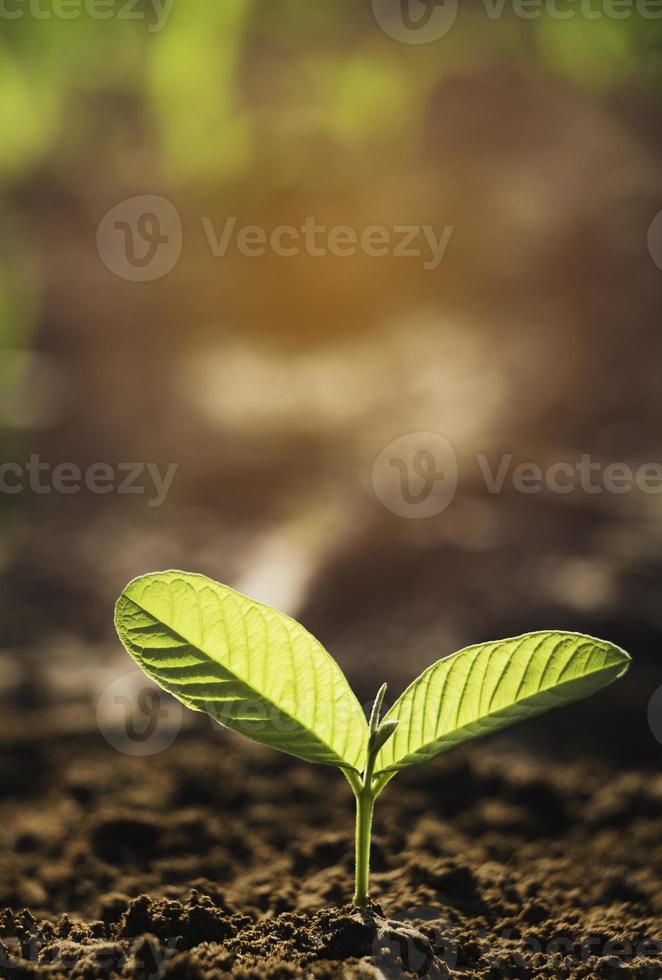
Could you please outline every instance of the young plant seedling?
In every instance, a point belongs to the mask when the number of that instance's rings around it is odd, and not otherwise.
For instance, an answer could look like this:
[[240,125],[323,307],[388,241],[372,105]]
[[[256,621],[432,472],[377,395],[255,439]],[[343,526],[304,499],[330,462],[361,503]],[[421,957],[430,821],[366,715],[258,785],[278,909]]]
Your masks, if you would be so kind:
[[390,780],[402,769],[422,763],[469,740],[591,694],[627,672],[630,656],[610,643],[577,633],[545,631],[468,647],[433,664],[414,680],[382,719],[381,714],[386,685],[382,685],[374,701],[369,723],[338,665],[316,639],[294,619],[201,575],[172,570],[138,577],[127,586],[118,600],[114,622],[123,645],[150,678],[193,710],[204,711],[222,725],[306,761],[335,766],[342,771],[356,796],[356,860],[354,905],[363,909],[368,903],[370,842],[374,802]]

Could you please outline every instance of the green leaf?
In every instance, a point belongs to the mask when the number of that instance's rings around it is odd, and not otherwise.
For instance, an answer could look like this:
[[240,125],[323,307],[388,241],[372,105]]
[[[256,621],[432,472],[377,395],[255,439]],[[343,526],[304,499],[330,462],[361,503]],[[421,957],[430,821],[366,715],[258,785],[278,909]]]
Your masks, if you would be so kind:
[[610,643],[579,634],[552,631],[530,633],[520,637],[471,646],[435,663],[411,684],[385,716],[385,720],[398,719],[400,724],[393,737],[383,746],[376,760],[375,775],[394,772],[408,766],[420,764],[464,742],[589,695],[624,674],[631,662],[628,654]]
[[302,759],[354,770],[364,767],[367,744],[367,726],[364,714],[338,665],[311,634],[293,619],[204,576],[176,571],[167,571],[138,577],[126,587],[116,605],[115,624],[122,643],[148,676],[190,708],[205,711],[224,726]]

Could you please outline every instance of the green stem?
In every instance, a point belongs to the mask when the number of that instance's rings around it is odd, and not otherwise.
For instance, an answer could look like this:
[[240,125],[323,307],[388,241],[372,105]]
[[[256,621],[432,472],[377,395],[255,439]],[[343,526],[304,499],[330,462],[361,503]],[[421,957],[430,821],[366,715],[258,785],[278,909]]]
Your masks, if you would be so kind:
[[365,908],[368,902],[371,833],[374,803],[374,797],[369,786],[364,788],[356,797],[356,853],[355,876],[355,891],[353,903],[356,907]]
[[367,907],[369,900],[369,883],[371,836],[374,804],[377,796],[392,775],[388,774],[380,780],[373,780],[374,768],[380,748],[394,732],[398,722],[380,722],[381,709],[386,689],[386,683],[379,690],[374,702],[368,727],[367,755],[365,768],[360,777],[357,771],[349,771],[345,773],[353,789],[356,800],[355,881],[354,906],[363,909]]

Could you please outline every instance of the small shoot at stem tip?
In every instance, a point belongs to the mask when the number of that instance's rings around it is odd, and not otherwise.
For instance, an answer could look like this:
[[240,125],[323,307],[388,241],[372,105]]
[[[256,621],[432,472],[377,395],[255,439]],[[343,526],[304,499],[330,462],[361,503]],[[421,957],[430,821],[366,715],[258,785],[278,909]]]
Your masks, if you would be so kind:
[[385,682],[380,687],[374,700],[369,721],[369,731],[371,734],[376,731],[379,724],[383,702],[388,684]]
[[399,724],[398,720],[380,720],[383,702],[387,688],[387,683],[384,683],[378,691],[373,704],[368,727],[369,736],[368,739],[368,762],[370,762],[371,757],[374,758],[379,750],[386,742],[396,730]]

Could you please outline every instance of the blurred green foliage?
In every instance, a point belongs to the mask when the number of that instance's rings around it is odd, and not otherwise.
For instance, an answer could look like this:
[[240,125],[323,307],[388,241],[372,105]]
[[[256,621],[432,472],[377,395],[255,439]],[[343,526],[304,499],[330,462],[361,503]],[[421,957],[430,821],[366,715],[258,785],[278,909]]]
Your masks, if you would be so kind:
[[[296,0],[175,0],[170,10],[154,0],[144,0],[136,19],[126,19],[126,0],[116,0],[106,19],[98,20],[82,11],[70,20],[47,15],[50,0],[38,1],[39,17],[30,14],[32,0],[12,0],[24,13],[16,19],[0,18],[0,190],[9,230],[22,228],[14,191],[42,174],[54,175],[71,190],[143,186],[147,174],[152,184],[194,185],[242,180],[259,189],[266,178],[274,185],[316,181],[320,158],[327,161],[329,147],[334,153],[331,178],[369,169],[376,156],[383,153],[405,162],[417,153],[426,123],[429,96],[449,76],[472,72],[484,64],[525,62],[566,79],[598,97],[627,82],[657,85],[662,74],[660,22],[630,19],[544,18],[530,21],[515,17],[509,4],[499,20],[489,19],[482,4],[464,5],[450,33],[435,43],[418,46],[397,43],[378,28],[368,4],[345,0],[317,4]],[[36,314],[38,288],[27,242],[0,255],[0,347],[27,342]]]
[[660,28],[653,23],[636,18],[625,20],[615,20],[606,18],[595,20],[580,18],[564,21],[546,17],[538,23],[538,33],[542,55],[548,69],[561,73],[586,88],[601,91],[608,91],[626,83],[628,75],[635,71],[637,54],[653,33],[660,34]]
[[[79,125],[86,125],[80,99],[95,97],[96,110],[110,112],[113,98],[130,98],[140,111],[146,141],[156,140],[157,155],[165,173],[182,180],[212,175],[219,178],[244,173],[261,155],[265,133],[300,153],[302,138],[316,135],[352,145],[379,135],[415,138],[427,92],[444,77],[481,61],[530,58],[592,90],[606,91],[636,64],[637,49],[661,31],[657,21],[643,21],[635,15],[626,20],[548,17],[527,21],[516,18],[507,4],[503,17],[491,21],[480,5],[463,8],[451,32],[434,44],[415,46],[397,43],[381,32],[372,18],[369,6],[338,0],[332,4],[314,5],[292,0],[275,5],[267,0],[176,0],[162,25],[149,0],[144,0],[144,19],[128,19],[116,15],[100,21],[84,13],[72,20],[31,17],[25,0],[23,18],[0,21],[0,179],[15,180],[57,148],[70,113],[77,112]],[[116,0],[115,13],[121,16],[125,0]],[[301,158],[295,155],[292,164],[296,170]]]
[[9,348],[20,348],[29,345],[36,324],[39,307],[38,288],[39,279],[36,266],[34,243],[28,238],[24,225],[8,211],[5,215],[3,227],[3,246],[0,250],[0,351]]
[[248,165],[252,150],[249,114],[243,106],[239,89],[243,46],[253,6],[252,0],[226,0],[222,3],[212,3],[207,0],[186,0],[186,4],[176,4],[166,27],[151,38],[146,51],[145,70],[145,94],[149,111],[155,122],[168,169],[178,176],[189,178],[214,172],[219,175],[235,174]]

